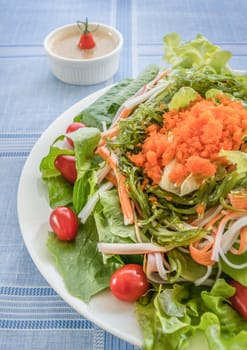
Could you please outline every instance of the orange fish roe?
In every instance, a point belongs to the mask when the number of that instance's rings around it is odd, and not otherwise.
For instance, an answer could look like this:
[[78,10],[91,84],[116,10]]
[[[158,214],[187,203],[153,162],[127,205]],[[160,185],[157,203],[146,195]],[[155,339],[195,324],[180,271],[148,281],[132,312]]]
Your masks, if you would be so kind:
[[164,169],[172,160],[176,159],[176,165],[170,173],[169,178],[173,183],[180,184],[189,174],[198,175],[201,177],[213,176],[216,171],[216,163],[220,149],[229,150],[239,150],[243,143],[242,139],[247,130],[247,112],[240,102],[231,100],[224,95],[218,96],[219,104],[215,104],[212,100],[200,99],[186,109],[178,111],[172,111],[168,112],[163,115],[163,128],[156,125],[151,125],[147,130],[148,135],[142,146],[142,152],[128,156],[135,165],[144,169],[144,173],[153,180],[154,185],[160,182]]

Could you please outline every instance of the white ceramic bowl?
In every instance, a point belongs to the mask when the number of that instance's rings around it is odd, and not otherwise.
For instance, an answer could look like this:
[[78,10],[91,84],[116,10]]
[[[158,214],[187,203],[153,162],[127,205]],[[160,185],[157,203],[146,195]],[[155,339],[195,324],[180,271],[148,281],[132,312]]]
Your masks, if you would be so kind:
[[97,26],[111,35],[115,43],[113,50],[108,53],[98,57],[90,58],[69,58],[56,54],[53,48],[54,42],[63,36],[75,32],[79,33],[77,24],[71,24],[60,27],[54,30],[47,35],[44,41],[44,47],[49,59],[51,67],[51,70],[57,78],[66,83],[78,85],[85,85],[96,84],[110,79],[117,71],[119,67],[120,55],[123,44],[123,37],[121,33],[113,27],[103,24],[92,23],[89,25],[93,27]]

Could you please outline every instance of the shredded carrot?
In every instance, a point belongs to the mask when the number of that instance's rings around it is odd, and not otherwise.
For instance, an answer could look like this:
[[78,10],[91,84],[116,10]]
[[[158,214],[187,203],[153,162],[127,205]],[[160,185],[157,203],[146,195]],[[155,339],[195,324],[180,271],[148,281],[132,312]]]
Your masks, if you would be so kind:
[[154,124],[147,128],[147,137],[141,147],[141,152],[134,155],[129,155],[130,160],[137,166],[142,167],[147,175],[152,179],[154,184],[158,184],[160,182],[164,169],[172,160],[176,160],[176,165],[169,175],[170,181],[176,184],[181,184],[188,174],[196,175],[199,179],[214,175],[220,159],[218,155],[221,149],[228,150],[240,150],[243,144],[243,137],[246,133],[247,127],[247,112],[240,102],[231,100],[226,95],[218,95],[219,105],[213,101],[200,98],[186,109],[178,111],[174,110],[163,114],[163,126],[161,127]]

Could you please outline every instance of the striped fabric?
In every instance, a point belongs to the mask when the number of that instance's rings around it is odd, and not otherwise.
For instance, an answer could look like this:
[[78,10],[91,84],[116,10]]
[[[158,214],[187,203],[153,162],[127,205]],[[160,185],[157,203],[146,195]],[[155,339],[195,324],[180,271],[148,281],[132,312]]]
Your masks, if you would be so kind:
[[[44,130],[64,111],[79,100],[105,86],[129,76],[136,76],[148,63],[157,63],[162,67],[166,64],[162,61],[163,49],[162,38],[164,34],[174,31],[178,32],[184,40],[190,40],[198,33],[205,35],[211,41],[225,49],[231,50],[233,54],[231,64],[234,69],[246,70],[247,56],[246,16],[247,10],[247,0],[229,1],[199,0],[93,0],[44,0],[40,1],[26,0],[0,0],[0,7],[0,193],[1,197],[0,204],[1,223],[0,234],[0,350],[50,350],[137,350],[137,347],[114,336],[92,323],[67,305],[46,282],[34,264],[23,242],[18,222],[16,200],[19,179],[22,169],[31,149]],[[80,20],[84,20],[86,16],[93,22],[101,22],[115,26],[123,33],[124,41],[120,69],[113,79],[101,84],[89,86],[80,86],[66,85],[52,76],[43,48],[43,40],[47,33],[56,27]]]

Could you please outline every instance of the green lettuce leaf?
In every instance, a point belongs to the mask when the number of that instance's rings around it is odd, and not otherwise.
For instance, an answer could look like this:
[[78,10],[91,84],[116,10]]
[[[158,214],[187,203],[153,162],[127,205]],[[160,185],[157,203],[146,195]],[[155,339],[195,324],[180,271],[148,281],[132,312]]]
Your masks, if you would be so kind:
[[176,272],[176,276],[171,277],[170,283],[171,282],[175,282],[177,278],[184,278],[185,280],[193,282],[202,277],[206,274],[207,270],[205,266],[196,263],[189,254],[185,253],[182,252],[177,249],[174,249],[167,253],[167,254],[169,261],[171,267],[174,272]]
[[219,154],[220,156],[224,157],[233,164],[236,164],[236,170],[239,174],[247,172],[247,154],[243,152],[237,151],[229,151],[221,150]]
[[73,132],[68,136],[73,140],[75,151],[76,161],[77,175],[77,179],[74,185],[73,194],[73,203],[76,213],[80,212],[90,196],[93,193],[96,186],[97,178],[96,180],[95,171],[91,167],[93,163],[93,158],[95,149],[99,143],[101,135],[100,131],[96,128],[91,127],[89,128],[81,128]]
[[204,350],[206,347],[206,342],[208,350],[244,350],[247,346],[247,324],[236,311],[233,310],[228,300],[234,293],[234,288],[228,284],[222,279],[218,279],[211,289],[205,287],[199,288],[191,284],[178,285],[174,284],[168,288],[164,287],[152,296],[149,302],[144,298],[138,302],[136,311],[138,316],[139,323],[144,335],[144,339],[143,350],[164,350],[189,349],[194,336],[200,331],[200,341],[196,344],[204,344]]
[[58,206],[67,206],[72,205],[73,199],[73,186],[60,175],[61,176],[57,176],[46,178],[44,178],[44,181],[47,187],[49,196],[48,195],[49,200],[49,204],[51,208],[54,208]]
[[[237,281],[243,285],[247,287],[247,268],[239,269],[235,269],[226,264],[223,259],[221,259],[220,264],[223,272],[225,273],[233,279]],[[244,253],[240,255],[233,254],[229,252],[226,255],[229,261],[236,265],[240,265],[246,263],[247,259],[247,252]]]
[[117,190],[113,188],[113,190],[100,193],[100,199],[101,209],[95,212],[94,216],[99,236],[99,241],[111,243],[116,242],[120,243],[129,242],[136,242],[136,239],[134,225],[124,225],[123,213],[121,209]]
[[40,166],[40,170],[42,175],[42,179],[45,179],[57,176],[61,175],[60,174],[60,172],[55,168],[54,163],[55,160],[57,156],[62,154],[65,155],[73,155],[75,151],[67,149],[63,149],[53,146],[51,146],[49,150],[49,152],[41,161]]
[[51,146],[48,154],[41,161],[40,165],[40,169],[42,176],[42,178],[45,183],[47,187],[48,191],[49,204],[51,208],[54,208],[61,205],[68,205],[72,204],[73,198],[73,186],[67,181],[63,177],[58,170],[54,167],[54,161],[57,156],[61,154],[66,154],[71,155],[75,154],[73,150],[63,149],[53,146]]
[[170,111],[173,110],[179,110],[183,108],[188,107],[191,102],[195,101],[198,96],[198,94],[195,90],[190,87],[182,87],[174,94],[171,100],[168,105]]
[[116,84],[112,87],[105,93],[96,100],[95,102],[80,113],[73,119],[76,121],[81,121],[87,125],[99,128],[101,131],[103,128],[103,124],[104,122],[108,128],[110,126],[115,116],[117,111],[120,107],[126,100],[132,96],[141,88],[146,84],[151,81],[155,78],[159,71],[159,67],[154,64],[150,64],[134,79],[125,79]]
[[179,66],[180,68],[191,69],[191,68],[196,69],[207,66],[217,73],[220,73],[225,71],[229,71],[227,64],[230,59],[232,55],[230,51],[222,50],[217,46],[208,41],[202,34],[198,34],[195,39],[183,44],[182,45],[180,36],[176,33],[170,33],[163,37],[165,53],[163,57],[165,61],[175,67]]
[[81,299],[86,302],[88,302],[92,296],[109,287],[109,281],[112,274],[120,264],[112,258],[107,264],[103,263],[102,255],[98,252],[97,247],[98,236],[95,224],[92,218],[89,218],[85,225],[80,225],[79,231],[75,240],[71,242],[67,242],[59,240],[54,233],[50,233],[48,238],[47,245],[48,248],[55,260],[56,265],[64,280],[66,287],[70,294]]

